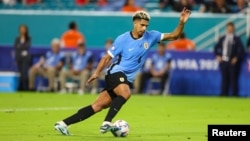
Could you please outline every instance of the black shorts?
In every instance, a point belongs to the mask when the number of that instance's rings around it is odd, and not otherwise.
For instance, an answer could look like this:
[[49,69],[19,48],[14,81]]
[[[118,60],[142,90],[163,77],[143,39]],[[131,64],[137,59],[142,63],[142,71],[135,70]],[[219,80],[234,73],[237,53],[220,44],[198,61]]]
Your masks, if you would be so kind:
[[105,78],[106,86],[103,91],[106,90],[107,90],[112,100],[113,99],[117,97],[118,96],[114,93],[113,89],[119,85],[120,84],[127,84],[130,88],[132,87],[132,83],[130,83],[127,79],[126,75],[122,72],[117,72],[115,73],[106,75]]

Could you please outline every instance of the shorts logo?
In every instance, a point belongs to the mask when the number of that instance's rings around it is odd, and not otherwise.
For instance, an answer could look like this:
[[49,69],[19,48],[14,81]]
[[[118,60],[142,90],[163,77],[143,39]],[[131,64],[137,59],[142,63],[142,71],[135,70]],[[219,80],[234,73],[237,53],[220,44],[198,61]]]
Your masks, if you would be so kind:
[[126,80],[122,77],[120,77],[120,81],[123,82]]
[[143,44],[145,49],[148,49],[148,43],[147,42],[143,42],[145,43]]

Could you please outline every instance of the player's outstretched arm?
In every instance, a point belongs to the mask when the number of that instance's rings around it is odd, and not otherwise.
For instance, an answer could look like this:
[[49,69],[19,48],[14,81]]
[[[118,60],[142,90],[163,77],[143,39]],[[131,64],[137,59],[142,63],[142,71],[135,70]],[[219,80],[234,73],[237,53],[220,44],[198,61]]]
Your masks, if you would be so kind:
[[168,40],[174,40],[178,39],[182,32],[185,24],[189,17],[191,13],[191,11],[185,8],[184,8],[181,13],[180,17],[180,21],[178,25],[175,30],[171,33],[165,33],[163,39],[162,39],[163,41]]
[[87,81],[86,85],[88,85],[99,76],[100,72],[107,66],[109,65],[111,60],[112,60],[112,57],[108,54],[106,54],[100,61],[98,64],[98,65],[95,71],[94,72]]

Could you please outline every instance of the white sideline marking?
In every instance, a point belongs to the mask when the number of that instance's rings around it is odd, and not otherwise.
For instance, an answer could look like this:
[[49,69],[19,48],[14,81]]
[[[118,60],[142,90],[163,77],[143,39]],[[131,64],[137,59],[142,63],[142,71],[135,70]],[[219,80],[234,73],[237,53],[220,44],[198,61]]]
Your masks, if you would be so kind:
[[50,107],[46,108],[14,108],[0,109],[0,112],[15,112],[30,111],[52,111],[67,110],[78,109],[79,107],[78,108],[74,107]]

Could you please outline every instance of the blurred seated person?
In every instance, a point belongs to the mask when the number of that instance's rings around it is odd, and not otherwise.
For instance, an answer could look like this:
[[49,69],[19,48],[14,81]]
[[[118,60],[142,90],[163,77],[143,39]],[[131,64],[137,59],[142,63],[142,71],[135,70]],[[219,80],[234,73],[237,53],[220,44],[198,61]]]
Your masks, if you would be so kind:
[[[99,75],[99,77],[92,83],[93,87],[91,91],[92,94],[94,94],[98,92],[97,90],[99,87],[99,80],[105,80],[106,69],[104,69]],[[107,50],[111,47],[113,43],[113,39],[107,39],[105,43],[105,51],[102,52],[98,58],[98,62],[97,63],[103,58],[101,57],[104,57],[107,52]],[[113,64],[112,63],[111,61],[109,65]],[[113,60],[115,60],[114,58]],[[95,66],[96,68],[96,65]]]
[[167,8],[168,7],[172,7],[174,1],[172,0],[159,0],[158,3],[158,5],[159,9],[163,10]]
[[134,0],[126,0],[123,7],[122,8],[122,12],[135,12],[140,10],[144,10],[144,9],[136,5]]
[[234,13],[239,13],[244,11],[244,9],[246,9],[248,5],[247,4],[246,0],[237,0],[236,3],[236,4],[237,5],[233,6],[232,11]]
[[77,49],[78,50],[73,53],[72,54],[70,60],[69,68],[67,69],[62,70],[59,75],[60,79],[61,91],[61,93],[66,93],[66,81],[68,78],[75,79],[79,79],[80,83],[78,94],[82,95],[85,91],[85,84],[90,74],[93,67],[93,57],[91,52],[86,50],[85,44],[83,43],[79,43]]
[[212,2],[208,2],[201,8],[200,12],[204,12],[219,13],[231,13],[232,11],[230,7],[226,1],[224,0],[213,0]]
[[165,51],[165,45],[162,41],[160,44],[159,42],[157,49],[157,53],[153,54],[151,58],[152,59],[151,63],[149,67],[149,71],[143,72],[142,71],[141,81],[140,79],[139,93],[143,93],[146,85],[147,80],[154,77],[155,78],[159,78],[160,80],[160,94],[163,94],[163,92],[165,88],[166,83],[169,76],[169,72],[171,67],[171,54]]
[[103,7],[101,6],[105,6],[109,4],[109,0],[97,0],[97,5]]
[[76,5],[81,6],[83,6],[89,4],[91,0],[75,0]]
[[0,0],[0,5],[2,3],[6,5],[10,5],[11,6],[16,4],[17,2],[17,0]]
[[35,77],[38,75],[48,78],[48,90],[50,91],[54,91],[54,83],[56,75],[58,74],[61,69],[63,65],[63,63],[64,53],[60,51],[60,40],[58,39],[53,39],[51,43],[51,50],[46,53],[45,56],[41,57],[39,61],[30,68],[29,73],[29,89],[31,90],[35,90]]
[[173,6],[173,10],[177,12],[181,12],[185,6],[187,9],[193,10],[192,9],[192,3],[188,0],[180,0],[176,2],[175,2]]
[[83,34],[79,31],[78,32],[78,27],[76,23],[76,22],[73,21],[69,23],[69,27],[68,31],[64,32],[61,38],[62,47],[69,48],[77,48],[78,44],[79,43],[81,42],[85,44],[85,39]]
[[30,5],[37,4],[42,2],[42,0],[22,0],[22,3],[25,5]]
[[247,42],[247,49],[249,53],[250,51],[250,37],[249,35]]
[[191,51],[195,50],[195,43],[191,40],[187,38],[186,37],[184,31],[177,40],[169,42],[166,47],[168,51],[169,50],[182,51]]

